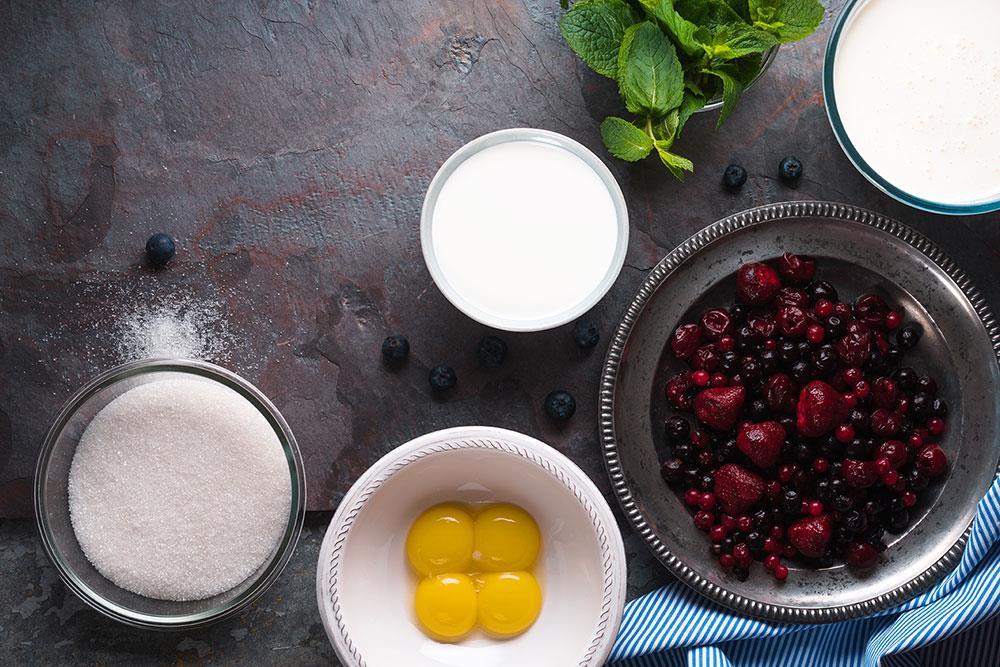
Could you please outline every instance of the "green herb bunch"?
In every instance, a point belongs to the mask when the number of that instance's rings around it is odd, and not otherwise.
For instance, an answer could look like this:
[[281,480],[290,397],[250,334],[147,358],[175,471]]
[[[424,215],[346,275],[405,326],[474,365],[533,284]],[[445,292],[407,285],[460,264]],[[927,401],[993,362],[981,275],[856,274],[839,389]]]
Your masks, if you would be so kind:
[[[573,4],[559,21],[562,35],[576,54],[597,73],[616,80],[627,111],[635,116],[633,122],[614,116],[606,118],[600,127],[603,140],[611,155],[632,162],[647,157],[654,149],[666,167],[681,181],[685,171],[693,171],[693,162],[670,151],[689,116],[720,96],[723,101],[718,126],[729,117],[742,93],[760,70],[765,53],[779,44],[803,39],[815,31],[825,12],[818,0],[638,0],[634,5],[622,0],[581,0]],[[565,9],[569,0],[560,0]]]

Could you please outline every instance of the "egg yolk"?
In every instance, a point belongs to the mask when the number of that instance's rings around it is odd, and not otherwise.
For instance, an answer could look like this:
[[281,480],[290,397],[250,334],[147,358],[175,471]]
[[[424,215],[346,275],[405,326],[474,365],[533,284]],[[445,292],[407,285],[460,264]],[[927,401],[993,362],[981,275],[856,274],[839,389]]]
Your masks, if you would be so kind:
[[432,576],[421,580],[417,587],[415,598],[415,613],[426,634],[436,640],[444,642],[458,641],[468,634],[475,626],[477,621],[477,594],[472,580],[465,574],[452,573]]
[[530,569],[538,556],[541,541],[539,528],[531,515],[519,507],[509,504],[500,504],[486,508],[476,516],[474,528],[474,559],[483,570],[493,572],[521,571]]
[[415,520],[407,536],[406,551],[409,562],[415,571],[423,576],[468,571],[472,558],[474,539],[474,530],[472,517],[464,509],[454,504],[441,504],[428,509]]
[[478,623],[490,635],[502,638],[512,637],[523,632],[533,624],[540,612],[542,596],[540,588],[536,580],[529,572],[518,571],[514,572],[492,573],[483,575],[478,600]]

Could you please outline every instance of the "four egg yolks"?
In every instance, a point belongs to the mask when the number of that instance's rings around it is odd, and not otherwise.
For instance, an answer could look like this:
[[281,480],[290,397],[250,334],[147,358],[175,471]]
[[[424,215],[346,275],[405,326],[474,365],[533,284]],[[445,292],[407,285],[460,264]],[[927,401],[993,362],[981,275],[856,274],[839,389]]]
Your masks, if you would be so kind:
[[541,545],[540,531],[532,516],[519,507],[509,504],[491,505],[474,514],[454,502],[430,507],[414,521],[406,538],[406,554],[412,568],[422,577],[415,595],[415,613],[425,633],[436,640],[446,642],[460,641],[478,624],[490,636],[505,638],[516,636],[532,625],[540,612],[542,596],[539,584],[529,570],[537,559]]

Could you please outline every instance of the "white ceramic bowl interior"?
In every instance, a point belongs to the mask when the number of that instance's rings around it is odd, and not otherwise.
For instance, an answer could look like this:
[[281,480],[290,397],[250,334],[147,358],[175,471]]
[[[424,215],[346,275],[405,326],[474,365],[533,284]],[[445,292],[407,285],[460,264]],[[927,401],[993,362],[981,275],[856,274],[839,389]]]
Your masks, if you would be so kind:
[[[582,144],[559,133],[533,128],[513,128],[493,132],[474,139],[454,152],[440,168],[432,180],[424,199],[421,215],[421,244],[426,265],[437,287],[450,302],[469,317],[488,326],[512,332],[545,330],[554,328],[575,320],[595,305],[609,290],[619,274],[624,263],[629,234],[628,211],[621,188],[603,161]],[[597,175],[607,188],[615,209],[617,228],[614,254],[607,271],[595,288],[580,302],[559,312],[554,312],[542,318],[532,319],[513,319],[494,314],[465,298],[448,280],[439,263],[433,241],[433,214],[438,196],[449,177],[463,161],[485,149],[503,143],[524,141],[538,142],[559,147],[582,159]]]
[[[347,666],[386,667],[510,667],[597,666],[604,663],[616,635],[624,603],[626,568],[622,538],[606,501],[586,475],[562,454],[534,439],[515,432],[485,427],[463,427],[427,434],[393,450],[369,469],[348,492],[332,520],[322,547],[317,570],[317,595],[323,623],[341,661]],[[543,608],[535,624],[523,634],[510,640],[494,640],[477,633],[457,644],[438,643],[422,634],[411,608],[417,580],[407,565],[403,546],[410,524],[425,508],[443,501],[517,503],[533,515],[539,525],[543,542],[542,553],[534,571],[543,588]]]

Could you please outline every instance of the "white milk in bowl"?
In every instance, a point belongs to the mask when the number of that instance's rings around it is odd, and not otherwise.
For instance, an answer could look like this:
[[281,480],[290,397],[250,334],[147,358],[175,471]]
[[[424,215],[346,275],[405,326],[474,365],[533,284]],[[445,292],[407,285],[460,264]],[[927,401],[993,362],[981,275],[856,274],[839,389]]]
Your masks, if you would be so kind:
[[835,106],[850,143],[870,169],[901,192],[928,202],[957,208],[1000,200],[1000,121],[995,110],[1000,99],[1000,0],[862,0],[845,23],[836,48],[833,72]]
[[517,129],[491,133],[464,146],[447,161],[433,181],[424,204],[421,235],[425,260],[437,285],[449,300],[473,319],[501,329],[523,331],[552,328],[578,317],[602,298],[621,269],[627,242],[627,215],[621,191],[603,163],[582,145],[553,132]]

